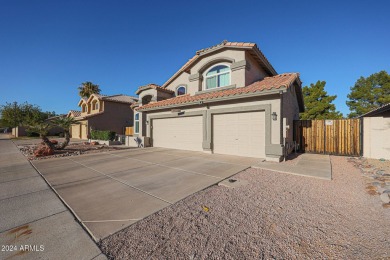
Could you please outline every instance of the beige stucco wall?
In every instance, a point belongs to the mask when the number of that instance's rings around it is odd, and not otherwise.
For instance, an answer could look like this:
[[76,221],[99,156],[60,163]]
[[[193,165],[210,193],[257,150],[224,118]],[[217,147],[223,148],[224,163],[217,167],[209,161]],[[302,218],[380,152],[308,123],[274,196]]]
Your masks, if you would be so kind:
[[129,104],[119,103],[114,102],[104,101],[104,113],[90,118],[88,119],[89,133],[90,128],[98,130],[107,130],[114,131],[118,134],[124,134],[124,127],[129,126],[133,126],[133,110],[131,109]]
[[[89,136],[91,128],[98,130],[107,130],[114,131],[118,134],[124,134],[124,127],[129,126],[133,126],[133,110],[131,109],[129,104],[113,102],[105,101],[100,101],[99,110],[104,108],[104,113],[88,118],[79,122],[87,127],[73,126],[71,134],[73,138],[79,138],[85,136]],[[93,112],[97,113],[98,111]]]
[[261,68],[257,61],[247,52],[245,56],[246,60],[248,63],[247,70],[246,68],[245,75],[245,85],[248,85],[252,83],[260,80],[266,78],[264,77],[268,76],[266,72],[265,72],[263,68]]
[[146,89],[148,90],[143,90],[139,95],[139,101],[141,105],[142,103],[142,98],[146,96],[151,95],[156,101],[157,97],[157,90],[155,89]]
[[290,147],[289,151],[290,153],[292,149],[293,137],[293,121],[295,120],[299,120],[299,107],[294,86],[288,88],[286,92],[283,95],[283,107],[282,111],[283,115],[283,138],[285,138],[286,146]]
[[[83,100],[80,105],[81,116],[84,116],[88,114],[88,103],[87,105],[86,101]],[[83,106],[85,106],[85,110],[86,109],[84,113],[83,110]]]
[[[230,61],[236,62],[245,60],[245,50],[224,50],[219,52],[214,52],[209,55],[205,55],[197,62],[193,65],[189,73],[183,72],[174,80],[166,87],[174,92],[178,86],[183,85],[187,85],[187,94],[193,95],[198,91],[202,90],[203,86],[203,80],[190,81],[189,78],[191,74],[196,74],[198,73],[203,74],[203,70],[216,64],[207,65],[211,62],[221,60],[227,58],[232,61],[225,60],[220,62],[232,63]],[[236,84],[237,87],[241,87],[245,86],[245,67],[243,69],[232,71],[231,78],[231,85]]]
[[363,125],[364,129],[363,134],[363,157],[378,159],[382,158],[390,160],[390,111],[379,116],[369,117],[363,117]]

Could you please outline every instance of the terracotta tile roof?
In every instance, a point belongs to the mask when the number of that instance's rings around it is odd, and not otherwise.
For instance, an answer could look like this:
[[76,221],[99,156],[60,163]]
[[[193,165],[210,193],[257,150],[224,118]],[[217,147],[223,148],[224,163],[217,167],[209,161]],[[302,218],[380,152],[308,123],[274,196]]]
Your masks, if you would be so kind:
[[139,99],[136,97],[126,95],[118,94],[120,95],[105,96],[101,97],[101,100],[105,100],[114,102],[125,103],[131,104],[137,101]]
[[268,60],[260,50],[255,43],[239,42],[229,42],[225,40],[219,44],[197,51],[195,55],[190,59],[171,77],[162,85],[163,88],[167,87],[171,82],[183,72],[188,71],[189,67],[200,57],[205,54],[218,50],[222,48],[231,48],[246,49],[251,50],[252,54],[253,55],[263,61],[264,64],[267,69],[272,75],[276,75],[277,73],[273,67]]
[[77,117],[81,116],[81,111],[74,110],[70,110],[68,113],[68,115],[71,114],[74,116],[72,117]]
[[164,107],[172,105],[183,104],[202,101],[207,100],[211,100],[217,98],[232,96],[237,96],[245,94],[255,93],[274,89],[278,89],[282,87],[289,88],[295,80],[299,79],[299,73],[287,73],[271,77],[267,77],[262,80],[253,83],[245,87],[223,90],[210,92],[192,96],[188,95],[184,95],[152,103],[136,108],[136,110],[143,110],[151,108]]
[[90,114],[83,116],[82,119],[84,119],[96,116],[100,115],[104,113],[104,111],[101,111],[101,112]]
[[142,86],[139,87],[136,92],[137,95],[143,91],[148,89],[152,89],[161,90],[161,91],[173,94],[174,92],[174,91],[164,88],[156,84],[152,83]]
[[134,109],[134,108],[139,106],[141,104],[138,102],[136,102],[132,104],[131,103],[130,108]]

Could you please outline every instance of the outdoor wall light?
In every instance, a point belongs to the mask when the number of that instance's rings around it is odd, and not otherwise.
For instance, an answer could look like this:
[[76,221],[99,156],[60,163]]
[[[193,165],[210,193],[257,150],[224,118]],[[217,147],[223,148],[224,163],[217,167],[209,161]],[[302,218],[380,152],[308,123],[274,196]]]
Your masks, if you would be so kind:
[[276,112],[273,112],[272,115],[272,120],[276,121],[277,120],[277,116]]

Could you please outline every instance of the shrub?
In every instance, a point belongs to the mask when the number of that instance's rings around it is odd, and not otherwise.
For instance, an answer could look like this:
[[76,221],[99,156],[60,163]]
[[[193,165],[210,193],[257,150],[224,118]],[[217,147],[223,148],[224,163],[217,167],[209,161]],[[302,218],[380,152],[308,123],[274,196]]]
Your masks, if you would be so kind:
[[115,137],[116,133],[112,131],[108,131],[92,130],[91,133],[91,139],[99,140],[112,141],[116,138]]
[[29,130],[26,130],[26,136],[29,137],[39,137],[39,133],[34,132]]

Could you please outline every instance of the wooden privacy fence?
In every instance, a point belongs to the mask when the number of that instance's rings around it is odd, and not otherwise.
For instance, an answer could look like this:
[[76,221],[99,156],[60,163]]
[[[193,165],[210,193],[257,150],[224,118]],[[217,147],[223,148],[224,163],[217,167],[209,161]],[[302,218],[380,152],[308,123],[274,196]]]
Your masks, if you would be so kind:
[[126,127],[125,130],[125,135],[133,135],[133,127]]
[[299,150],[302,152],[319,153],[340,155],[359,156],[362,154],[362,127],[360,119],[340,119],[338,120],[300,120],[294,121],[294,139],[299,145]]

